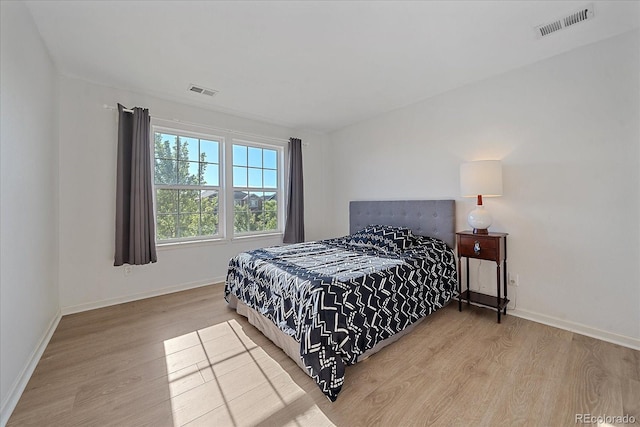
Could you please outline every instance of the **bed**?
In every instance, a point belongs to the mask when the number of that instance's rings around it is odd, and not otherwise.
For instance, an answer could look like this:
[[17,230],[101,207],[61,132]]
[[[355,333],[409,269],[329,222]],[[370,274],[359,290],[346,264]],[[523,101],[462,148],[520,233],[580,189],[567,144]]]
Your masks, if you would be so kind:
[[229,305],[286,352],[318,385],[321,390],[331,401],[335,401],[344,381],[345,366],[359,362],[409,332],[425,317],[448,303],[457,293],[457,277],[455,259],[452,249],[455,238],[455,202],[451,200],[419,200],[415,201],[352,201],[349,208],[350,234],[339,238],[259,249],[239,254],[230,260],[225,287],[225,298]]

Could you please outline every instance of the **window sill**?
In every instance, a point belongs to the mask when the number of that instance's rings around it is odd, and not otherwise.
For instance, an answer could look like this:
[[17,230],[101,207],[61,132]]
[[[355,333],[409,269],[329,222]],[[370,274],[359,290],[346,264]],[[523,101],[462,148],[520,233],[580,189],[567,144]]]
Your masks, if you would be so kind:
[[158,251],[174,249],[182,247],[189,247],[208,246],[212,245],[225,244],[229,242],[229,240],[224,238],[216,238],[212,239],[194,240],[181,241],[165,242],[155,244]]
[[156,247],[158,251],[170,250],[185,247],[191,247],[208,246],[255,240],[263,240],[277,238],[283,238],[283,232],[273,232],[275,233],[255,234],[236,236],[230,239],[224,238],[219,238],[198,240],[176,241],[171,242],[157,243]]
[[231,239],[232,242],[237,241],[241,241],[261,239],[267,239],[276,237],[283,238],[284,233],[282,232],[275,232],[271,233],[257,234],[242,235],[236,236]]

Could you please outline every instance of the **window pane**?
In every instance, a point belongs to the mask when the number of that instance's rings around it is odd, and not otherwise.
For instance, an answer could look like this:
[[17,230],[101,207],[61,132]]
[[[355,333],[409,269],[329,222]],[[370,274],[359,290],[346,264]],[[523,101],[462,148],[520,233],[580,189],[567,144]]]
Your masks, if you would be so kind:
[[200,214],[200,190],[179,190],[179,215],[188,214]]
[[177,178],[177,163],[175,160],[161,159],[155,159],[155,173],[154,180],[156,184],[176,184]]
[[262,169],[250,168],[248,170],[248,186],[251,187],[262,187]]
[[155,158],[173,159],[177,159],[177,153],[176,146],[177,136],[168,134],[155,133],[154,137],[155,154]]
[[277,171],[275,170],[271,170],[265,169],[263,173],[264,175],[264,185],[262,185],[266,188],[277,188]]
[[178,184],[185,185],[198,185],[199,177],[199,163],[197,162],[178,161]]
[[262,212],[260,211],[252,211],[249,215],[249,231],[261,231],[263,228],[262,216]]
[[250,192],[249,195],[249,209],[253,211],[261,210],[262,209],[263,197],[263,193],[261,192]]
[[234,191],[234,206],[240,206],[244,207],[245,210],[248,209],[248,193],[243,191]]
[[180,144],[181,142],[179,160],[199,161],[199,148],[198,139],[194,138],[184,137],[180,137]]
[[249,221],[249,213],[245,210],[243,206],[237,205],[234,208],[234,230],[236,233],[240,233],[248,231],[249,229],[248,225]]
[[258,148],[250,147],[248,147],[248,166],[253,167],[262,168],[262,149]]
[[233,165],[240,166],[247,166],[247,147],[245,146],[237,145],[233,145]]
[[247,168],[245,167],[240,167],[234,166],[233,169],[233,186],[236,187],[247,187]]
[[275,192],[265,192],[264,195],[264,205],[263,209],[266,210],[271,210],[276,211],[277,209],[277,193]]
[[208,235],[208,236],[217,234],[218,230],[218,215],[208,214],[201,214],[201,234],[204,235]]
[[205,163],[200,163],[201,176],[202,180],[201,184],[206,185],[219,186],[219,167],[217,164]]
[[276,230],[278,229],[277,216],[277,211],[264,211],[263,216],[264,214],[264,230],[270,230],[268,231]]
[[201,235],[213,235],[218,233],[219,216],[218,215],[218,192],[215,190],[201,190]]
[[212,163],[219,163],[219,145],[218,141],[201,140],[200,145],[201,161]]
[[159,214],[178,214],[178,191],[169,189],[156,189],[156,209]]
[[218,213],[218,190],[201,190],[201,211],[204,216],[204,214],[217,215]]
[[157,214],[157,236],[158,240],[164,240],[177,237],[177,232],[176,228],[177,222],[177,215]]
[[275,169],[277,168],[277,152],[274,150],[270,150],[266,149],[264,150],[263,151],[263,156],[264,168]]
[[195,237],[199,235],[200,226],[199,222],[200,218],[200,214],[191,214],[187,215],[179,215],[178,237]]

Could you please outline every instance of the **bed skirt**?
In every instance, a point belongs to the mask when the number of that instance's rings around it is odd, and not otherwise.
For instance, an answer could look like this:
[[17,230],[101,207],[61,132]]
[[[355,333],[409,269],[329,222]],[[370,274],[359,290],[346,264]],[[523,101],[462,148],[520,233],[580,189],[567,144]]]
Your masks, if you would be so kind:
[[[282,331],[269,319],[263,316],[257,311],[248,306],[241,301],[234,295],[230,293],[228,306],[239,314],[247,318],[248,322],[255,327],[280,348],[308,375],[310,374],[306,369],[302,361],[300,354],[300,343],[293,338]],[[388,345],[397,341],[404,335],[409,333],[419,324],[424,320],[424,316],[403,330],[390,337],[379,342],[372,348],[366,351],[358,357],[357,362],[361,362],[381,350]]]

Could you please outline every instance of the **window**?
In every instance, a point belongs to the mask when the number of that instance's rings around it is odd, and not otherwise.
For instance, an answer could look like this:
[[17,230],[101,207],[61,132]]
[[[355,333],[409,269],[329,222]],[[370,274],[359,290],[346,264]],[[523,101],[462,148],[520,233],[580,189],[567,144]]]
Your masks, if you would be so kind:
[[234,143],[232,153],[234,208],[234,233],[240,234],[255,232],[271,232],[279,229],[278,208],[279,193],[278,188],[278,150],[240,143]]
[[221,141],[212,138],[206,139],[188,135],[155,131],[154,135],[155,157],[156,235],[158,241],[183,240],[206,237],[219,236],[220,161]]
[[[154,168],[156,227],[156,241],[160,243],[209,240],[235,236],[242,237],[265,234],[281,233],[283,226],[282,162],[285,144],[273,144],[233,139],[232,133],[221,132],[221,136],[210,135],[193,126],[186,125],[179,130],[168,127],[153,125],[154,147]],[[225,140],[233,142],[225,145]]]

